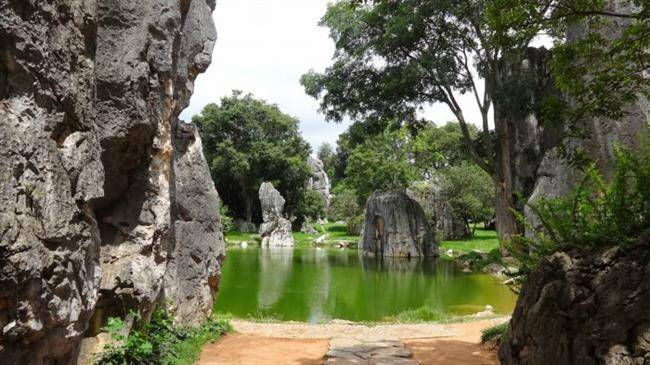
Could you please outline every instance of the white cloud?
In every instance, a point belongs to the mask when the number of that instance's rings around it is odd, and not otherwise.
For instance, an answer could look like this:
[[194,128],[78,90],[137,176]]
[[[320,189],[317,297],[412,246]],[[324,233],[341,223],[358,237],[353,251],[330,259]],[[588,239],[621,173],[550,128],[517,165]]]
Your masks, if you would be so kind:
[[338,136],[348,126],[324,122],[324,116],[318,113],[318,102],[305,94],[299,82],[299,77],[310,69],[322,70],[330,64],[334,47],[325,28],[319,27],[317,23],[325,12],[328,0],[218,0],[216,9],[213,15],[218,34],[211,65],[205,74],[199,75],[190,106],[182,113],[181,118],[188,120],[208,103],[215,102],[235,89],[253,93],[257,97],[279,105],[282,111],[299,119],[301,131],[315,150],[324,141],[334,144]]
[[[253,93],[257,97],[279,105],[282,111],[298,118],[303,135],[315,149],[323,142],[335,143],[338,135],[347,128],[347,123],[341,124],[326,123],[323,115],[318,113],[318,102],[305,94],[299,82],[300,76],[312,68],[318,71],[324,70],[331,62],[334,46],[328,35],[328,30],[318,26],[318,22],[326,10],[328,0],[218,0],[213,17],[217,28],[218,36],[213,55],[213,62],[205,74],[199,75],[190,105],[181,115],[181,119],[190,120],[192,115],[199,113],[206,104],[219,101],[221,97],[228,95],[235,89]],[[456,119],[445,105],[437,104],[424,109],[423,115],[439,124]],[[480,114],[470,93],[459,97],[460,103],[466,111],[466,120],[480,125]]]

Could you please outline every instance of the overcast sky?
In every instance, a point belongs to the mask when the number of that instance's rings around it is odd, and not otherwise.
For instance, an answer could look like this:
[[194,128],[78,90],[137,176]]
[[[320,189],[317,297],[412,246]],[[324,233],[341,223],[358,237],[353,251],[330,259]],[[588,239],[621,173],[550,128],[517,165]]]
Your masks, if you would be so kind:
[[[199,113],[206,104],[219,101],[222,96],[229,95],[233,89],[239,89],[278,105],[282,111],[299,119],[301,131],[314,150],[324,141],[335,144],[338,136],[348,125],[325,122],[323,115],[319,114],[317,101],[306,95],[299,81],[300,76],[312,68],[318,71],[324,70],[331,62],[334,47],[326,29],[318,26],[318,22],[325,11],[328,0],[217,0],[217,6],[213,15],[218,34],[211,65],[205,74],[199,75],[190,105],[181,115],[181,119],[190,120],[192,115]],[[444,105],[437,105],[427,109],[425,116],[439,124],[452,120],[453,116]],[[466,118],[480,124],[479,114],[470,95],[461,98],[461,102],[467,109]]]

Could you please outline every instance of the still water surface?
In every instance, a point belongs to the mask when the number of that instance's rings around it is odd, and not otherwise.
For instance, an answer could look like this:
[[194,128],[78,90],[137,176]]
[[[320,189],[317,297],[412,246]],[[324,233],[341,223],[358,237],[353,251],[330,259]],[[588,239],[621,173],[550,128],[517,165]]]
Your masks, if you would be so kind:
[[410,260],[390,259],[378,260],[359,256],[356,250],[295,249],[287,248],[234,248],[229,250],[223,269],[219,294],[215,304],[215,310],[223,312],[229,312],[238,317],[263,314],[283,320],[318,322],[334,318],[355,321],[378,321],[406,310],[427,307],[447,313],[460,314],[470,314],[483,310],[488,303],[500,314],[511,314],[517,297],[496,279],[489,275],[464,273],[454,264],[445,260]]

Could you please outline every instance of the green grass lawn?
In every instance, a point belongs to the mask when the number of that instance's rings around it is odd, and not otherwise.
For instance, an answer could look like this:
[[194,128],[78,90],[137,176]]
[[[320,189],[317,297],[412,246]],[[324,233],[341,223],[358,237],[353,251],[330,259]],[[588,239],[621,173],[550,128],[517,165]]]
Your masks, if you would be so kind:
[[[499,249],[499,241],[495,231],[477,227],[474,237],[470,239],[447,241],[442,241],[440,246],[441,256],[446,257],[445,252],[451,248],[454,252],[454,256],[462,255],[470,252],[476,250],[488,253]],[[353,247],[358,243],[359,236],[351,236],[347,234],[347,228],[345,224],[328,223],[323,225],[317,224],[312,225],[319,232],[316,234],[308,234],[301,232],[294,232],[293,234],[297,247],[310,247],[316,238],[326,234],[325,245],[332,245],[342,241],[348,243]],[[236,231],[230,231],[225,234],[227,244],[232,245],[237,245],[245,241],[251,244],[259,243],[261,239],[258,233],[244,233]]]
[[[329,223],[324,225],[316,224],[312,225],[318,233],[316,234],[308,234],[301,232],[293,232],[293,236],[297,247],[311,247],[315,239],[325,235],[324,245],[334,245],[340,242],[346,242],[352,247],[356,246],[359,236],[347,236],[347,228],[346,224]],[[250,244],[259,243],[261,239],[258,233],[244,233],[236,231],[230,231],[225,233],[226,243],[230,245],[238,245],[242,242],[247,242]]]
[[456,255],[470,252],[474,250],[478,250],[487,253],[499,248],[499,240],[495,231],[482,228],[477,228],[473,238],[464,240],[442,241],[440,247],[441,255],[444,255],[447,250],[452,249]]

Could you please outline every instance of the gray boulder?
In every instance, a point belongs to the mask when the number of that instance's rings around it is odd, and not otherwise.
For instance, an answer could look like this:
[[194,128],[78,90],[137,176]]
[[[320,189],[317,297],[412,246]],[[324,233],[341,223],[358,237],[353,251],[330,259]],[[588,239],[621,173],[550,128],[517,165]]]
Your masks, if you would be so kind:
[[605,252],[559,252],[545,259],[530,275],[523,287],[510,323],[507,338],[500,348],[500,357],[502,364],[646,364],[650,355],[650,313],[647,308],[650,301],[650,281],[646,279],[650,269],[650,237],[644,237],[635,247],[611,249]]
[[423,210],[418,203],[403,192],[375,192],[368,201],[366,205],[364,226],[359,245],[363,253],[370,256],[387,257],[416,257],[439,256],[439,249],[434,234],[427,221]]
[[329,179],[327,174],[324,168],[324,164],[320,159],[309,156],[308,163],[312,172],[311,176],[308,180],[306,188],[309,190],[313,190],[317,192],[322,195],[326,203],[326,207],[329,206],[330,196],[330,192]]
[[[99,344],[95,336],[110,316],[123,316],[131,323],[128,313],[133,310],[146,321],[158,304],[169,303],[179,323],[193,325],[210,315],[224,252],[218,214],[218,199],[194,129],[179,122],[178,115],[188,105],[196,75],[207,68],[216,35],[210,11],[216,6],[213,0],[162,1],[144,0],[121,0],[99,1],[66,0],[46,2],[0,0],[0,53],[0,175],[0,362],[4,364],[35,364],[74,363],[82,342]],[[83,347],[83,352],[97,350],[91,345]]]
[[260,234],[262,238],[262,246],[279,247],[286,247],[294,245],[291,222],[283,216],[283,211],[285,200],[270,182],[265,182],[260,186],[259,193],[259,197],[262,210],[263,222],[260,227]]
[[441,192],[441,180],[444,176],[436,176],[424,186],[413,187],[406,190],[409,197],[417,201],[423,209],[426,216],[432,220],[431,224],[442,240],[449,240],[465,238],[471,235],[470,229],[466,221],[455,214],[452,207]]

